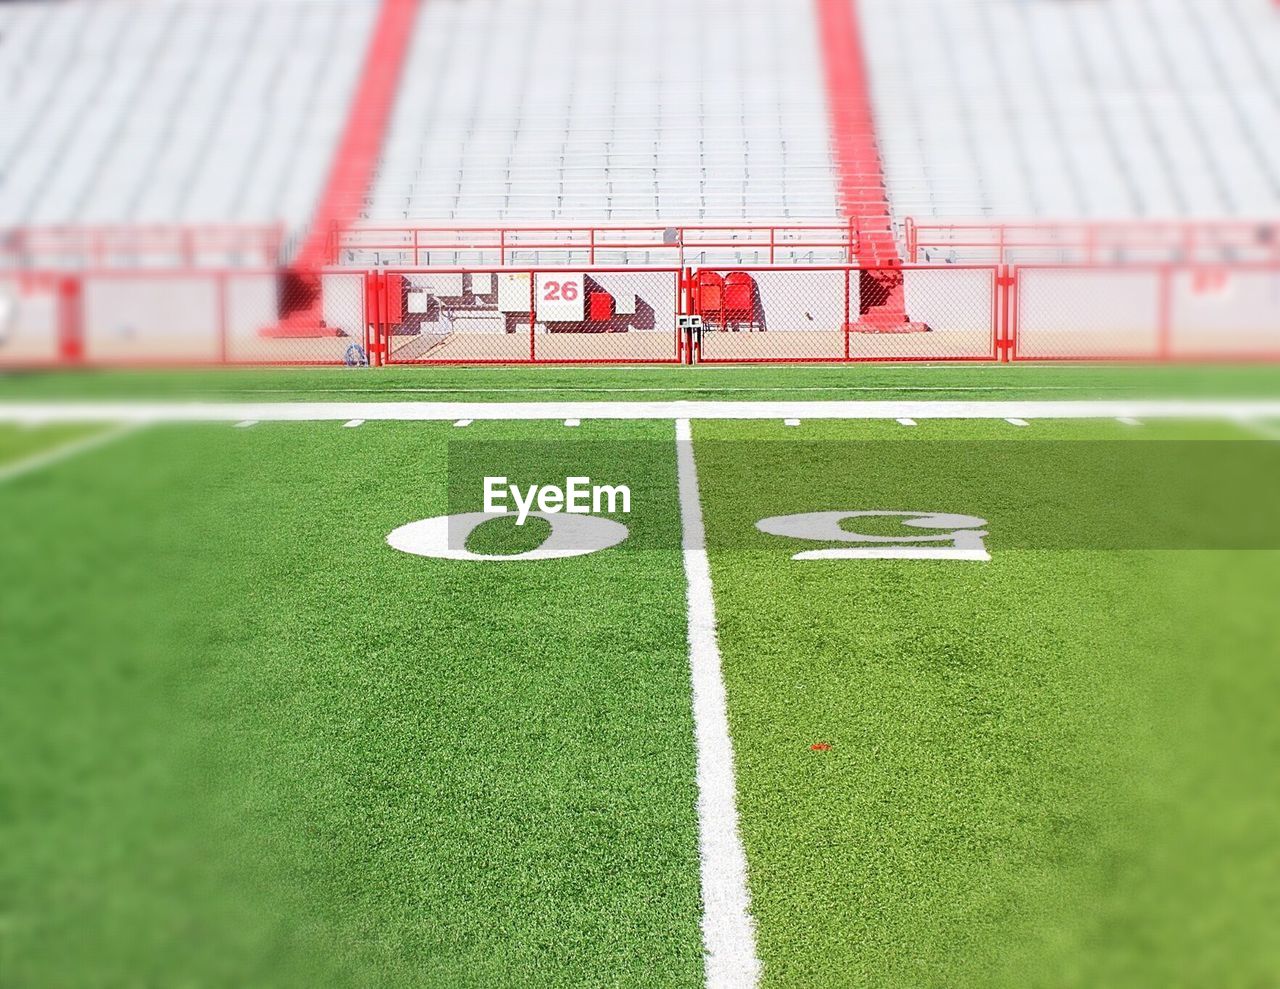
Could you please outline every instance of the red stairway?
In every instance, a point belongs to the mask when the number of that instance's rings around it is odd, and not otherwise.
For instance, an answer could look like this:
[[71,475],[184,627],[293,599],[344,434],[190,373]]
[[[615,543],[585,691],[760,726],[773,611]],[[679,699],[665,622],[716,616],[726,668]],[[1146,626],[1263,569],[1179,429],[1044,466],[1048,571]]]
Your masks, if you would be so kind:
[[324,324],[318,270],[336,261],[336,233],[353,225],[375,175],[378,158],[394,104],[401,68],[405,60],[420,0],[381,0],[360,77],[309,232],[290,271],[280,281],[280,321],[262,332],[267,338],[333,336],[338,332]]
[[870,332],[909,332],[927,330],[925,325],[910,322],[906,313],[900,257],[892,231],[891,218],[876,135],[863,47],[855,7],[856,0],[815,0],[825,74],[839,205],[845,216],[853,222],[856,238],[854,253],[860,272],[860,317],[851,329]]

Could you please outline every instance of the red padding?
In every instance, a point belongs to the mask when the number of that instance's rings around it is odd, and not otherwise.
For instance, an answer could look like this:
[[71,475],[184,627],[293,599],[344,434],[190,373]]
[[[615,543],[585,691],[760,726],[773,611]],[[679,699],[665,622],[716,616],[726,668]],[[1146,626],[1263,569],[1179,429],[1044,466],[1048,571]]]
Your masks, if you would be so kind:
[[594,322],[604,322],[613,319],[615,312],[615,301],[612,295],[606,292],[592,292],[589,297],[589,319]]

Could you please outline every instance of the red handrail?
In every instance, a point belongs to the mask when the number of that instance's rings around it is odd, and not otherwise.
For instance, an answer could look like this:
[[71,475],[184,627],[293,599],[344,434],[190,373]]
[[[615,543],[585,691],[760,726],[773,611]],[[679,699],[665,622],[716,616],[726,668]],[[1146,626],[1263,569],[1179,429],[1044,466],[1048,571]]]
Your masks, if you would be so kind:
[[929,222],[907,218],[903,224],[909,259],[919,261],[924,250],[963,250],[970,253],[989,252],[987,259],[1002,263],[1017,262],[1016,252],[1055,250],[1081,262],[1123,261],[1125,253],[1154,252],[1158,258],[1218,261],[1249,260],[1280,261],[1280,220],[1260,220],[1136,221],[1132,220],[1088,221],[959,222]]

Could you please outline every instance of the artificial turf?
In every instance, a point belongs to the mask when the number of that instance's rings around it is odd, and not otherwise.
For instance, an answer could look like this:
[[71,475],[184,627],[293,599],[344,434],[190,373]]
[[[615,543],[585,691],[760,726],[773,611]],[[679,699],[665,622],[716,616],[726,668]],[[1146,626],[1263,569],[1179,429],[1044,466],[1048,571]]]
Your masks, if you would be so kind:
[[200,398],[230,400],[311,401],[550,401],[554,400],[641,401],[715,399],[730,401],[763,400],[1062,400],[1082,398],[1277,397],[1280,393],[1280,365],[1135,365],[853,364],[840,366],[606,367],[342,368],[294,369],[264,368],[169,371],[94,370],[0,374],[0,401],[70,399]]
[[[556,423],[408,423],[155,426],[0,486],[3,517],[0,724],[0,982],[9,985],[695,986],[702,982],[695,776],[672,424],[588,422],[573,430]],[[892,422],[695,422],[695,444],[717,606],[752,902],[766,986],[1267,986],[1280,972],[1277,760],[1280,634],[1271,609],[1280,553],[1206,547],[1280,546],[1269,511],[1277,447],[1227,423],[924,421],[912,428]],[[601,554],[537,563],[439,561],[397,553],[383,542],[393,528],[430,515],[480,510],[480,476],[493,470],[525,484],[580,473],[634,489],[628,541]],[[792,561],[801,544],[754,530],[765,515],[842,508],[945,510],[988,518],[992,562]],[[516,554],[536,546],[549,525],[499,519],[470,533],[469,551]]]
[[[691,986],[701,983],[693,746],[670,424],[587,424],[574,435],[609,457],[586,466],[636,485],[632,545],[574,560],[486,565],[406,556],[383,543],[393,527],[446,510],[446,444],[460,432],[440,425],[377,423],[355,431],[327,425],[265,424],[253,429],[158,427],[0,487],[0,509],[7,520],[0,611],[0,653],[4,658],[0,913],[0,961],[6,986],[74,985]],[[506,442],[514,475],[530,470],[535,441],[559,436],[547,423],[490,426],[485,438]]]
[[71,443],[93,434],[102,429],[101,425],[68,424],[29,426],[22,426],[0,423],[0,467],[20,462],[27,458],[53,450],[62,445]]
[[[1280,791],[1274,769],[1280,734],[1267,712],[1280,700],[1280,634],[1271,605],[1280,568],[1275,531],[1251,533],[1258,551],[1209,550],[1232,526],[1186,527],[1202,503],[1197,491],[1181,502],[1143,481],[1130,493],[1107,487],[1124,473],[1115,449],[1137,437],[1181,438],[1179,426],[1126,427],[1116,423],[1036,423],[1022,430],[1002,422],[806,423],[797,431],[775,423],[696,423],[695,439],[716,595],[744,838],[766,986],[960,987],[1249,986],[1273,984],[1280,969],[1275,890],[1280,887]],[[975,514],[989,520],[991,562],[792,560],[807,544],[754,531],[757,519],[793,512],[874,508]],[[1143,519],[1117,502],[1144,493],[1185,515],[1126,535],[1105,517],[1117,508],[1128,527]],[[1222,491],[1218,510],[1265,498],[1268,488]],[[1082,482],[1070,472],[1072,447],[1085,458],[1112,451]],[[1190,434],[1241,439],[1234,426],[1197,426]],[[1152,446],[1169,455],[1182,445],[1134,445],[1130,463]]]

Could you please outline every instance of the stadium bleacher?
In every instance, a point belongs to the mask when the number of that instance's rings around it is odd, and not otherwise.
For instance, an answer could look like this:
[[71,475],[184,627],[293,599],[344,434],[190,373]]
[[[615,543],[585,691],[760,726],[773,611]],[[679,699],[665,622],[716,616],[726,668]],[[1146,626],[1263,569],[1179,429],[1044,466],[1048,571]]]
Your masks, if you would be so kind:
[[[346,360],[353,340],[383,352],[379,327],[438,321],[509,334],[520,309],[501,309],[486,268],[699,267],[737,287],[751,304],[706,310],[741,337],[725,358],[1013,358],[1015,312],[1002,298],[1016,278],[1041,279],[1040,309],[1051,312],[1066,282],[995,271],[1006,263],[1265,264],[1280,262],[1280,65],[1280,12],[1266,0],[635,0],[14,0],[0,4],[0,81],[6,86],[6,125],[0,134],[0,298],[8,301],[6,360],[130,359],[172,354],[198,361]],[[1199,304],[1205,280],[1193,271],[1107,282],[1142,296],[1143,347],[1167,356],[1180,311]],[[537,328],[503,350],[483,341],[452,356],[534,359],[534,334],[632,333],[642,321],[634,311]],[[1128,330],[1093,312],[1050,321],[1049,357],[1073,331],[1073,354],[1103,355],[1097,337]],[[646,359],[659,351],[615,339],[559,340],[539,354]],[[1206,304],[1218,319],[1233,292],[1249,319],[1271,320],[1265,276],[1253,272]],[[455,297],[389,275],[424,267],[463,267],[479,276]],[[200,270],[185,297],[157,284],[153,306],[138,297],[163,267]],[[825,279],[747,271],[776,264],[856,269]],[[600,305],[654,303],[642,293],[595,283]],[[662,282],[659,332],[691,297],[668,299]],[[909,270],[913,262],[953,265],[950,276]],[[1069,328],[1093,320],[1094,337]]]
[[721,220],[828,220],[838,217],[820,58],[812,5],[771,0],[636,0],[624,4],[581,0],[430,0],[421,9],[380,171],[364,216],[371,224],[428,220],[586,223]]
[[114,224],[282,223],[296,233],[310,221],[360,69],[376,3],[296,0],[64,0],[0,4],[0,76],[6,95],[6,122],[0,133],[0,227]]
[[891,203],[897,218],[1094,219],[1208,217],[1273,217],[1280,214],[1280,75],[1280,19],[1269,0],[1136,0],[1078,3],[1055,0],[861,0],[860,9],[881,153]]
[[[625,4],[567,0],[430,0],[419,7],[376,175],[360,213],[370,225],[438,221],[563,224],[830,221],[842,216],[815,5],[761,0],[641,0]],[[1268,217],[1280,213],[1280,63],[1267,55],[1280,45],[1280,18],[1267,0],[1064,3],[1056,0],[860,0],[858,13],[887,191],[895,219]],[[332,0],[161,0],[144,6],[122,0],[0,3],[0,70],[12,115],[0,135],[0,227],[94,224],[281,223],[298,236],[311,220],[358,75],[377,4]]]

